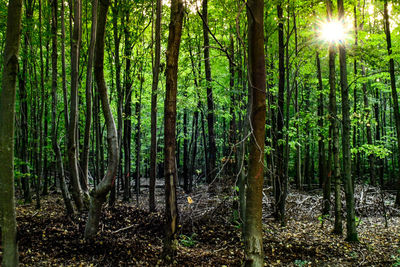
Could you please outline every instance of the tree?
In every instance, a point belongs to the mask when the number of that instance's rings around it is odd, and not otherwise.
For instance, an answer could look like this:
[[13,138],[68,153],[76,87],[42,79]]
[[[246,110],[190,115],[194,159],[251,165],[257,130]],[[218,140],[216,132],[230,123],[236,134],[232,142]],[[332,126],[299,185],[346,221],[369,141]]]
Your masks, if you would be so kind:
[[[354,190],[351,174],[351,163],[350,140],[350,129],[351,125],[350,118],[349,89],[347,78],[346,51],[345,42],[340,42],[339,45],[340,77],[340,81],[342,101],[342,116],[343,120],[342,127],[342,139],[343,161],[343,176],[346,200],[346,209],[347,213],[346,217],[347,225],[346,240],[351,241],[358,241],[358,240],[355,222]],[[344,20],[344,9],[343,0],[337,0],[339,21]]]
[[249,0],[247,10],[247,17],[249,25],[248,30],[248,34],[249,56],[248,60],[249,68],[249,82],[251,93],[251,117],[250,121],[252,133],[250,140],[249,155],[249,169],[247,177],[246,206],[244,230],[245,248],[245,266],[263,266],[263,249],[262,212],[262,196],[264,172],[264,154],[265,132],[266,108],[266,79],[265,68],[264,47],[263,8],[264,4],[262,0]]
[[71,47],[71,97],[70,120],[68,127],[68,151],[69,169],[71,174],[72,190],[72,195],[78,211],[82,211],[83,207],[83,203],[82,192],[79,175],[77,154],[78,136],[77,138],[78,124],[78,98],[79,76],[79,61],[80,55],[81,33],[81,0],[74,0],[74,26],[72,34]]
[[65,179],[65,175],[63,162],[61,153],[59,145],[58,146],[57,129],[58,125],[56,121],[57,111],[57,92],[58,68],[57,64],[58,60],[57,51],[57,0],[52,0],[52,23],[51,27],[52,31],[52,112],[51,116],[52,126],[52,145],[55,156],[56,165],[57,165],[61,191],[66,209],[67,214],[73,214],[74,211],[69,192]]
[[277,171],[276,176],[274,180],[275,204],[275,217],[283,226],[285,223],[285,211],[287,184],[287,178],[285,177],[284,154],[284,142],[279,141],[283,139],[284,113],[284,98],[285,80],[284,51],[284,39],[283,10],[281,4],[278,4],[277,8],[278,18],[278,31],[279,53],[279,80],[278,103],[278,108],[276,124],[277,138],[278,142],[276,155]]
[[14,125],[15,115],[16,87],[18,68],[18,60],[20,44],[22,8],[22,0],[10,0],[8,4],[7,15],[7,24],[3,64],[2,85],[0,93],[0,188],[0,223],[2,230],[2,244],[3,248],[2,265],[5,267],[14,267],[18,266],[18,250],[16,237],[17,231],[14,194]]
[[106,29],[106,25],[108,9],[110,4],[109,0],[99,0],[99,11],[97,21],[97,29],[96,36],[94,70],[95,78],[105,120],[107,131],[107,141],[109,154],[107,172],[95,189],[90,192],[90,203],[89,214],[85,229],[85,238],[88,239],[93,238],[96,234],[98,230],[102,206],[106,199],[107,194],[110,192],[112,186],[115,182],[118,167],[119,159],[118,138],[113,116],[111,110],[104,75],[104,42]]
[[206,180],[209,184],[213,179],[216,173],[215,166],[216,168],[216,154],[217,150],[215,140],[215,131],[214,126],[215,122],[214,113],[214,102],[212,86],[211,66],[210,61],[210,45],[209,36],[208,13],[208,0],[203,0],[202,7],[203,15],[202,13],[203,26],[204,48],[204,63],[206,79],[207,95],[207,114],[208,136],[208,141],[209,145],[208,150],[208,160],[206,163],[209,167],[207,173]]
[[176,100],[177,96],[178,66],[179,53],[182,31],[182,26],[184,14],[183,0],[171,0],[171,10],[168,43],[166,55],[166,94],[164,108],[164,165],[165,187],[165,202],[166,206],[165,213],[166,223],[163,253],[166,261],[171,261],[174,257],[176,253],[177,245],[178,211],[176,193],[177,175],[175,154],[176,156]]
[[[392,49],[392,44],[390,26],[389,16],[388,9],[388,1],[386,0],[384,2],[384,26],[386,38],[387,48],[387,52],[390,58],[389,61],[389,66],[390,82],[392,93],[393,104],[393,108],[397,138],[398,151],[400,151],[400,115],[398,99],[398,95],[396,87],[396,80],[395,73],[394,60],[391,56],[393,52]],[[397,195],[396,198],[396,205],[400,206],[400,178],[399,178]],[[400,155],[399,157],[399,163],[400,161]]]
[[84,191],[86,195],[89,189],[88,172],[89,159],[90,141],[90,134],[92,118],[92,102],[93,80],[93,67],[94,53],[97,23],[97,10],[98,0],[92,0],[92,20],[90,41],[89,52],[86,75],[86,87],[85,91],[86,95],[86,115],[84,135],[84,144],[82,154],[82,170],[81,183],[83,191]]
[[155,200],[155,186],[157,174],[157,169],[156,171],[157,163],[157,92],[159,80],[160,63],[161,45],[161,24],[162,4],[162,0],[156,0],[156,14],[155,37],[155,41],[153,73],[152,91],[151,98],[151,135],[150,176],[150,182],[149,205],[150,211],[155,211],[156,207]]
[[[340,164],[339,157],[339,136],[337,112],[336,93],[336,69],[335,65],[336,51],[335,45],[332,41],[329,45],[329,86],[330,90],[329,97],[329,108],[330,128],[329,130],[331,138],[329,143],[330,151],[328,159],[328,169],[329,167],[328,175],[329,177],[333,173],[335,188],[335,205],[334,209],[335,217],[334,228],[333,232],[336,234],[342,234],[341,198]],[[326,1],[327,8],[327,12],[328,22],[332,21],[333,16],[332,15],[333,9],[331,0]],[[332,157],[333,159],[333,172],[332,169]]]

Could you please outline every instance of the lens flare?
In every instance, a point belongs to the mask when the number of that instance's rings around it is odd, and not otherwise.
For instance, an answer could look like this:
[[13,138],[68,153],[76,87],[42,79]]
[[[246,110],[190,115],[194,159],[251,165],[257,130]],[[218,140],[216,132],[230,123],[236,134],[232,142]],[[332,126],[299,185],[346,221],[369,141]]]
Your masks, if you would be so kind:
[[345,42],[347,37],[347,34],[348,30],[345,24],[339,21],[331,21],[323,23],[320,26],[320,38],[325,41],[332,43]]

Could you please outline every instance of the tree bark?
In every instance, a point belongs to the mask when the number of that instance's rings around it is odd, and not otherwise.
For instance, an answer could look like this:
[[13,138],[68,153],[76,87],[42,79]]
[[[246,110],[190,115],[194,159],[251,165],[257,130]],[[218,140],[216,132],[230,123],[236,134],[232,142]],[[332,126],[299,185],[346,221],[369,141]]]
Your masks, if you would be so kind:
[[89,160],[90,138],[90,134],[92,119],[92,102],[93,80],[93,66],[94,54],[95,42],[97,23],[97,12],[98,0],[92,0],[92,15],[91,22],[92,20],[91,30],[89,50],[89,54],[87,66],[86,79],[86,111],[84,139],[84,143],[82,155],[82,167],[81,165],[83,176],[82,174],[81,181],[82,189],[85,194],[88,194],[89,189],[88,170]]
[[[330,132],[332,136],[332,140],[330,145],[330,149],[332,154],[333,160],[333,175],[335,186],[335,217],[334,228],[333,233],[341,235],[342,233],[342,226],[341,203],[341,185],[340,170],[339,147],[339,135],[337,111],[336,94],[336,69],[335,65],[336,51],[335,44],[330,42],[329,47],[329,85],[330,89],[329,100]],[[331,0],[327,0],[327,12],[328,20],[331,21],[332,19],[332,4]]]
[[264,177],[264,155],[265,133],[266,111],[266,77],[265,70],[263,17],[264,1],[260,0],[248,0],[247,17],[249,25],[248,30],[249,56],[249,84],[252,92],[251,117],[251,128],[253,133],[250,139],[249,156],[249,169],[247,177],[246,204],[245,222],[244,226],[245,254],[245,266],[263,266],[264,256],[263,248],[262,213],[262,193]]
[[156,14],[155,37],[154,62],[153,69],[152,95],[151,100],[151,139],[150,172],[149,205],[150,211],[156,211],[155,192],[155,187],[157,175],[157,94],[159,79],[160,66],[161,44],[161,32],[162,4],[162,0],[156,0]]
[[2,78],[2,89],[0,92],[0,183],[0,222],[2,231],[1,238],[1,242],[3,249],[2,262],[2,266],[7,267],[14,267],[18,266],[18,250],[16,237],[17,229],[15,209],[14,188],[14,127],[15,115],[16,87],[18,68],[18,60],[20,44],[22,9],[22,0],[10,0],[8,4],[7,23],[3,63],[4,64]]
[[276,127],[277,131],[277,138],[278,142],[277,151],[277,171],[276,176],[274,180],[275,204],[275,217],[283,226],[285,223],[285,206],[287,190],[287,184],[285,175],[284,162],[284,146],[282,141],[283,137],[284,115],[284,101],[285,79],[284,52],[284,41],[283,16],[283,10],[280,4],[277,7],[279,23],[278,21],[278,31],[279,53],[279,81],[278,102],[277,123]]
[[322,215],[329,215],[330,207],[331,183],[330,176],[327,175],[326,168],[325,143],[323,131],[324,125],[324,99],[322,78],[320,58],[318,51],[316,54],[317,72],[319,88],[319,97],[318,116],[319,138],[318,145],[319,159],[318,157],[319,171],[319,180],[322,181],[323,189],[323,208]]
[[[351,128],[350,113],[349,88],[347,78],[346,51],[345,43],[340,41],[339,46],[340,75],[341,94],[342,98],[342,142],[343,164],[343,177],[345,190],[346,204],[346,209],[347,213],[346,217],[347,225],[346,240],[349,241],[359,241],[358,240],[355,222],[354,189],[351,174],[351,163],[350,140],[350,126]],[[343,0],[337,0],[339,21],[344,20],[344,9]]]
[[179,52],[182,32],[182,26],[184,14],[183,0],[171,0],[171,12],[169,30],[168,45],[166,55],[166,93],[164,113],[164,164],[165,186],[165,201],[166,205],[165,214],[166,221],[165,234],[163,253],[166,261],[170,261],[175,257],[177,248],[178,207],[177,204],[176,192],[177,174],[175,156],[176,158],[176,107],[177,85],[177,79]]
[[[393,104],[395,124],[396,128],[397,139],[398,151],[400,151],[400,115],[398,99],[398,95],[396,87],[396,79],[395,74],[394,59],[391,57],[392,53],[392,48],[391,35],[389,18],[388,9],[388,1],[386,0],[384,2],[384,25],[386,37],[388,54],[390,58],[389,61],[389,69],[391,84]],[[395,205],[400,206],[400,176],[398,179],[398,186]],[[398,160],[400,163],[400,155]]]
[[28,46],[31,41],[30,32],[32,22],[33,12],[33,1],[27,1],[25,4],[25,13],[27,26],[27,30],[24,35],[24,42],[22,47],[23,51],[22,54],[23,58],[22,69],[22,74],[19,81],[20,106],[21,122],[21,138],[20,157],[24,164],[21,166],[22,180],[22,186],[24,194],[24,199],[25,203],[31,203],[32,199],[31,198],[29,173],[30,171],[29,165],[28,150],[29,143],[28,122],[28,98],[26,85],[27,83],[28,61]]
[[204,47],[204,60],[205,72],[207,87],[207,114],[208,136],[208,144],[209,142],[208,151],[208,162],[205,163],[209,166],[207,173],[206,182],[208,183],[212,182],[216,173],[216,146],[214,124],[215,124],[214,111],[214,102],[212,86],[212,80],[210,58],[209,30],[208,29],[208,0],[203,0],[202,7],[203,25]]
[[107,0],[99,0],[99,11],[97,21],[97,26],[95,50],[94,73],[98,92],[101,100],[102,110],[104,115],[107,131],[107,141],[109,154],[108,159],[108,165],[106,173],[104,177],[96,188],[90,192],[91,197],[88,220],[85,229],[85,238],[89,239],[94,237],[98,231],[101,214],[101,209],[112,186],[115,182],[119,161],[118,137],[109,101],[104,75],[104,43],[106,28],[106,24],[108,8],[111,3]]
[[132,49],[131,38],[129,28],[129,23],[130,19],[129,14],[130,10],[126,10],[124,25],[125,43],[125,55],[126,59],[125,72],[125,104],[124,111],[125,115],[124,124],[124,136],[123,140],[124,150],[124,180],[125,178],[124,185],[125,185],[123,197],[124,201],[129,201],[130,197],[130,184],[131,162],[131,146],[132,124],[131,120],[132,110],[132,91],[131,66],[131,58],[130,60]]
[[57,91],[58,69],[57,60],[58,62],[57,49],[57,0],[52,0],[51,4],[52,6],[52,65],[52,112],[51,116],[52,124],[52,145],[55,156],[55,159],[59,177],[61,190],[67,214],[73,214],[74,212],[73,206],[71,200],[68,188],[65,181],[65,176],[63,162],[62,157],[58,143],[57,136],[57,129],[58,125],[56,121],[57,121]]
[[76,206],[79,213],[83,208],[83,203],[82,192],[79,175],[77,154],[78,136],[77,138],[78,116],[78,98],[79,76],[79,60],[80,54],[81,32],[81,0],[74,0],[74,24],[71,42],[71,97],[70,120],[68,130],[68,151],[69,169],[71,174],[72,194]]

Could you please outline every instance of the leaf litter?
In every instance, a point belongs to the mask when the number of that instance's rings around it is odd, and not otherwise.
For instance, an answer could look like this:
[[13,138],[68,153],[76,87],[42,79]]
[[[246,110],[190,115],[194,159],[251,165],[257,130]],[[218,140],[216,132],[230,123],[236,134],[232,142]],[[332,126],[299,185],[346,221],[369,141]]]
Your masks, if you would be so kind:
[[[162,259],[163,219],[163,199],[162,190],[157,189],[157,202],[158,212],[148,212],[147,193],[141,194],[139,202],[125,203],[117,201],[115,207],[106,206],[103,210],[100,231],[94,241],[84,241],[83,235],[87,213],[66,217],[60,196],[53,194],[42,200],[42,210],[35,210],[33,205],[17,205],[18,238],[21,266],[164,266]],[[282,228],[272,217],[273,198],[269,187],[264,190],[263,205],[263,218],[265,266],[390,266],[400,261],[400,222],[398,209],[394,205],[394,196],[386,192],[382,194],[379,189],[369,186],[356,185],[355,196],[357,207],[359,243],[351,243],[344,241],[344,236],[332,235],[333,217],[321,217],[320,210],[322,199],[320,190],[301,192],[291,188],[287,202],[287,224]],[[241,239],[241,225],[238,213],[233,211],[238,204],[234,189],[218,183],[211,191],[205,186],[201,186],[189,195],[180,190],[178,202],[181,222],[178,229],[179,245],[175,266],[240,266],[243,262],[243,243]],[[384,210],[388,220],[388,227],[385,229]],[[343,219],[346,214],[343,208]],[[345,220],[343,222],[345,235]]]

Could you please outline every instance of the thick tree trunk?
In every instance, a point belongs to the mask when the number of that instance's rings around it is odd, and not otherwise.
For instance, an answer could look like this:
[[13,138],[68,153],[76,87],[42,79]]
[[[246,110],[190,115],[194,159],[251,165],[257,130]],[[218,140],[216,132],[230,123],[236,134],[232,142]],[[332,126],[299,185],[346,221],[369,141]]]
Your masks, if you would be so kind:
[[208,162],[205,163],[209,166],[207,173],[206,180],[207,184],[208,183],[212,182],[214,177],[216,173],[216,150],[217,152],[215,137],[215,131],[214,126],[215,122],[214,113],[214,101],[212,87],[212,80],[210,58],[210,46],[209,42],[208,21],[208,0],[203,0],[202,6],[203,18],[203,25],[204,47],[204,59],[205,73],[207,84],[207,114],[208,136]]
[[[350,111],[349,90],[347,78],[346,51],[345,43],[341,42],[339,45],[340,76],[340,80],[342,101],[342,136],[343,170],[343,176],[346,200],[346,209],[347,213],[346,217],[347,221],[347,235],[346,240],[351,241],[358,241],[355,220],[354,189],[351,174],[351,163],[350,140],[350,129],[351,125],[350,116]],[[339,20],[344,20],[344,11],[343,0],[337,0]]]
[[177,248],[178,207],[176,193],[177,174],[175,157],[176,149],[176,108],[177,82],[179,51],[181,40],[184,11],[183,0],[171,0],[171,12],[169,30],[168,45],[166,55],[166,93],[164,113],[164,165],[165,187],[165,201],[166,205],[165,214],[166,221],[165,234],[163,253],[166,261],[170,261],[175,257]]
[[156,211],[155,192],[155,187],[157,175],[157,92],[159,80],[160,65],[161,45],[161,28],[162,0],[157,0],[156,9],[155,41],[154,57],[153,74],[152,90],[151,105],[151,139],[150,172],[149,205],[150,211]]
[[92,76],[93,72],[93,68],[94,52],[95,42],[97,23],[97,12],[98,0],[92,0],[92,20],[90,40],[89,54],[87,66],[86,79],[86,111],[84,139],[84,143],[82,155],[82,167],[81,165],[83,175],[81,177],[81,181],[82,189],[85,194],[88,194],[89,189],[88,170],[89,160],[90,138],[90,134],[92,119],[92,102],[93,80]]
[[[393,104],[395,124],[396,128],[397,140],[398,149],[399,153],[399,157],[398,161],[400,162],[400,115],[398,99],[398,95],[396,87],[396,79],[395,74],[394,59],[390,56],[389,65],[389,69],[391,84]],[[391,56],[392,54],[392,48],[391,35],[387,0],[384,0],[384,25],[386,37],[388,55]],[[400,207],[400,175],[398,181],[398,189],[396,199],[396,205]]]
[[78,98],[79,76],[79,60],[80,54],[81,32],[81,0],[74,0],[74,25],[71,42],[71,97],[70,120],[68,130],[68,152],[69,168],[71,175],[72,191],[72,195],[78,211],[82,211],[83,205],[82,191],[80,182],[77,156],[78,138],[77,134],[78,120]]
[[262,193],[264,177],[264,155],[265,133],[266,111],[266,86],[264,48],[263,11],[264,2],[261,0],[250,0],[248,3],[247,16],[249,25],[248,30],[249,56],[249,84],[252,92],[251,117],[251,128],[253,132],[250,143],[249,153],[249,171],[247,177],[246,204],[246,209],[244,229],[245,251],[245,266],[263,266],[264,262],[262,219]]
[[58,71],[57,60],[58,62],[57,49],[57,0],[53,0],[52,3],[52,67],[52,112],[51,116],[52,126],[52,146],[54,151],[57,170],[60,181],[60,185],[63,198],[66,209],[67,214],[73,214],[74,211],[69,192],[65,180],[65,176],[63,162],[62,157],[58,143],[57,136],[57,126],[58,128],[57,119],[57,89]]
[[15,208],[14,189],[14,127],[15,115],[16,87],[18,68],[18,60],[20,44],[22,9],[22,0],[10,0],[8,4],[7,23],[3,63],[4,64],[2,78],[2,89],[0,92],[0,183],[0,220],[2,232],[1,237],[1,242],[3,249],[2,262],[2,266],[7,267],[14,267],[18,266],[18,250],[16,237],[17,231]]
[[104,75],[104,43],[106,28],[106,24],[108,8],[110,4],[108,0],[99,0],[99,11],[97,21],[97,25],[98,27],[96,35],[94,71],[95,78],[97,85],[97,89],[100,97],[107,130],[107,141],[109,154],[108,159],[108,165],[106,173],[104,177],[96,188],[91,193],[89,215],[84,234],[85,238],[89,239],[94,237],[98,231],[102,205],[105,201],[106,197],[115,181],[119,162],[118,138],[113,116],[111,110]]

